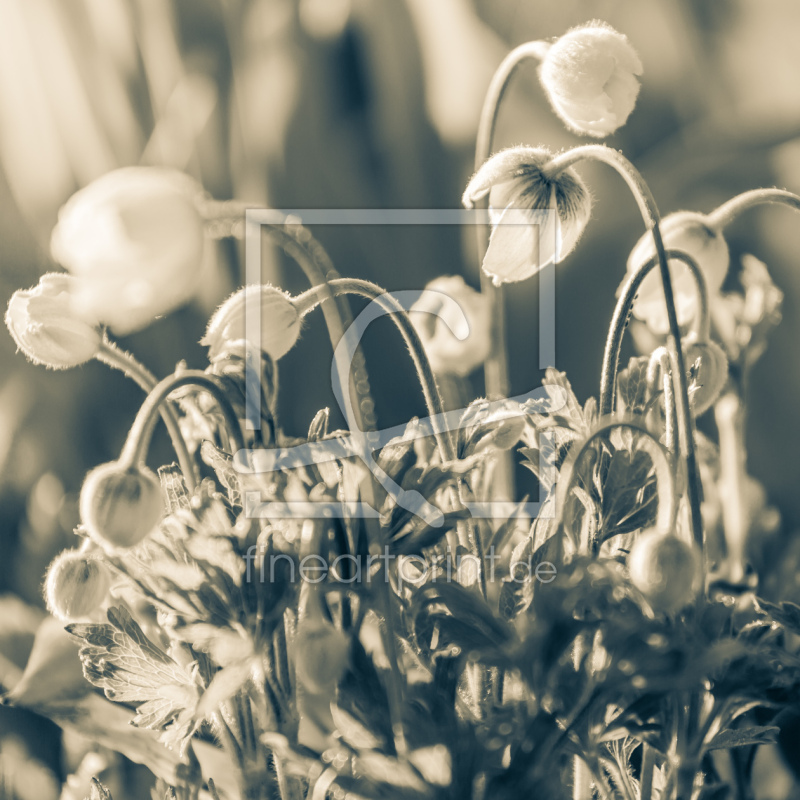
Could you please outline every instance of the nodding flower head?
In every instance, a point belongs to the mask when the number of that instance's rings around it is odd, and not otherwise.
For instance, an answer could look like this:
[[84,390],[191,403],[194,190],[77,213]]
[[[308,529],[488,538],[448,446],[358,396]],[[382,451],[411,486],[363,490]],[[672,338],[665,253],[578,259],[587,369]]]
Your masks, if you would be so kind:
[[469,182],[462,199],[465,208],[472,208],[476,200],[489,195],[490,217],[493,227],[489,246],[483,262],[483,270],[498,284],[525,280],[546,266],[563,260],[574,248],[588,221],[591,211],[591,197],[583,182],[572,169],[566,169],[551,177],[544,170],[553,155],[545,148],[514,147],[497,153],[485,162]]
[[539,70],[540,79],[552,107],[568,128],[579,134],[600,137],[608,136],[625,123],[634,108],[640,87],[637,77],[643,72],[642,62],[626,37],[603,22],[593,22],[574,29],[558,39],[546,53]]
[[137,545],[156,529],[164,515],[164,501],[159,480],[151,471],[142,466],[136,467],[126,466],[118,462],[109,462],[96,468],[89,473],[82,488],[80,498],[80,513],[82,521],[92,539],[105,548],[129,548]]
[[[253,285],[240,289],[221,305],[211,318],[201,344],[210,347],[209,357],[212,361],[233,342],[249,341],[253,346],[258,347],[276,361],[291,350],[299,338],[302,318],[290,295],[270,285]],[[247,314],[252,312],[252,318],[248,320]]]
[[[420,337],[434,372],[441,374],[452,374],[465,377],[483,363],[489,355],[491,340],[490,332],[491,320],[490,302],[488,298],[467,285],[462,276],[442,276],[430,282],[420,299],[414,303],[409,312],[412,323]],[[454,301],[458,308],[445,301],[449,299]],[[457,313],[459,307],[463,315]]]
[[[729,252],[727,244],[721,233],[709,225],[705,215],[688,211],[679,211],[664,217],[660,226],[665,249],[684,251],[698,264],[705,278],[708,293],[712,296],[719,292],[729,267]],[[636,318],[645,322],[655,334],[667,334],[669,328],[660,274],[657,265],[642,282],[633,305],[633,313]],[[683,326],[691,322],[697,311],[697,288],[689,267],[679,260],[669,260],[678,324]],[[637,271],[656,254],[652,234],[648,231],[640,239],[629,256],[626,278]]]
[[43,276],[35,288],[15,292],[9,303],[5,318],[6,325],[17,346],[33,363],[41,364],[54,369],[67,369],[87,362],[98,352],[101,342],[101,336],[98,324],[91,324],[77,315],[72,306],[74,278],[65,274],[51,273]]
[[99,559],[79,551],[64,551],[53,561],[48,570],[45,582],[45,597],[49,611],[58,618],[66,621],[87,616],[99,607],[107,596],[111,583],[111,577],[107,568]]

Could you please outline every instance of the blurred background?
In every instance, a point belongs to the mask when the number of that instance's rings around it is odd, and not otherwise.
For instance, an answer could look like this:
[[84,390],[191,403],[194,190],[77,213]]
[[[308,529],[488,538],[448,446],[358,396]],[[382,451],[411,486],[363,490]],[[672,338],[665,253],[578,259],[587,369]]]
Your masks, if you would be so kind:
[[[284,209],[367,208],[457,208],[472,167],[478,115],[492,72],[510,48],[530,39],[551,38],[594,17],[605,20],[628,36],[644,62],[641,95],[630,121],[608,143],[623,150],[649,181],[663,213],[687,207],[707,212],[735,193],[760,185],[800,190],[800,3],[791,0],[581,0],[69,0],[0,0],[0,301],[53,269],[48,241],[60,207],[73,192],[109,170],[132,164],[168,165],[189,172],[214,196]],[[116,456],[142,397],[132,383],[97,363],[59,374],[30,366],[4,332],[0,336],[0,565],[2,678],[24,663],[41,601],[42,572],[55,553],[71,543],[77,492],[87,468]],[[748,424],[749,471],[762,481],[784,518],[783,536],[793,536],[800,521],[797,460],[800,442],[796,411],[800,390],[800,273],[795,255],[800,239],[795,218],[782,208],[751,211],[730,234],[733,269],[748,251],[765,261],[785,297],[784,319],[753,376]],[[557,270],[557,367],[567,372],[580,399],[596,394],[606,331],[629,250],[642,232],[635,206],[613,174],[602,166],[581,168],[597,202],[581,247]],[[472,228],[328,227],[313,230],[342,274],[370,279],[390,289],[418,289],[440,274],[460,274],[477,287],[479,274]],[[161,376],[183,358],[192,366],[204,367],[204,350],[198,344],[210,312],[242,281],[241,249],[228,239],[211,247],[192,303],[121,343]],[[330,355],[321,315],[313,315],[300,343],[281,363],[279,418],[288,434],[303,435],[316,409],[332,403],[329,379]],[[393,425],[424,411],[408,358],[384,320],[364,342],[379,425]],[[501,110],[496,146],[546,144],[555,150],[578,143],[552,114],[531,66],[520,71]],[[539,384],[536,279],[509,291],[512,393],[522,393]],[[4,748],[33,747],[47,774],[62,775],[64,764],[55,732],[22,712],[0,710],[0,737],[15,732]],[[263,277],[294,292],[304,288],[302,275],[277,253],[266,253]],[[472,396],[482,392],[481,375],[475,375]],[[165,444],[154,463],[170,458]]]

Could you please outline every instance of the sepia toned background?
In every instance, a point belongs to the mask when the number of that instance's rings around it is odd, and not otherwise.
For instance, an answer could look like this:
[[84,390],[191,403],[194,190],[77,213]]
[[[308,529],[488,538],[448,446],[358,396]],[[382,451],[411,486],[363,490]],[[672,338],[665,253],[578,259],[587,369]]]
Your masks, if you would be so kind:
[[[284,209],[355,208],[456,208],[472,167],[477,118],[491,74],[509,48],[526,40],[550,37],[599,16],[627,35],[642,57],[644,72],[638,106],[626,126],[608,142],[632,159],[650,183],[663,213],[686,207],[706,212],[737,192],[760,185],[800,190],[800,5],[794,0],[528,0],[0,0],[0,300],[54,268],[48,242],[59,208],[74,191],[110,169],[131,164],[169,165],[187,171],[215,196]],[[71,542],[78,488],[87,469],[116,455],[142,397],[120,376],[95,363],[61,374],[27,365],[5,333],[0,336],[0,588],[40,607],[41,574],[54,553]],[[748,425],[749,471],[763,481],[784,519],[784,536],[797,535],[800,369],[800,295],[799,232],[795,218],[783,208],[752,212],[730,236],[733,267],[749,251],[765,261],[785,294],[784,317],[753,377]],[[618,202],[617,178],[600,165],[583,170],[596,199],[593,220],[576,252],[559,269],[557,281],[557,362],[583,400],[597,390],[603,344],[628,252],[642,231],[633,201]],[[376,281],[389,289],[418,289],[439,274],[461,274],[477,286],[478,270],[472,232],[445,227],[364,226],[314,229],[341,273]],[[182,360],[202,367],[205,353],[198,343],[211,310],[242,281],[241,252],[227,240],[211,248],[199,270],[193,303],[121,343],[160,375]],[[302,435],[319,406],[331,403],[328,350],[321,320],[314,317],[294,351],[280,363],[280,420],[289,434]],[[380,426],[394,425],[424,410],[402,347],[380,323],[365,345]],[[577,142],[552,114],[531,68],[512,86],[499,121],[497,145],[546,143],[555,150]],[[535,279],[508,293],[513,394],[539,384]],[[30,734],[38,754],[56,774],[63,768],[56,737],[20,711],[0,716],[0,728]],[[5,653],[23,652],[36,613],[7,599],[3,614]],[[303,287],[302,277],[275,252],[265,259],[264,278],[295,292]]]

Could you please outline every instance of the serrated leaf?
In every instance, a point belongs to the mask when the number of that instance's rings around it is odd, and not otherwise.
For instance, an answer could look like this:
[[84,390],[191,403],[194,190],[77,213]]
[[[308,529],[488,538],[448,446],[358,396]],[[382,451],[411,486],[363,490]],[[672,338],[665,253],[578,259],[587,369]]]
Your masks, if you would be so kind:
[[90,792],[87,800],[113,800],[112,796],[108,789],[95,777],[92,777]]
[[236,506],[242,506],[242,493],[239,478],[233,466],[233,458],[206,439],[201,445],[200,450],[201,457],[205,463],[213,469],[219,482],[225,488],[230,504]]
[[167,466],[163,466],[158,469],[158,474],[167,504],[167,514],[173,514],[181,510],[188,510],[190,507],[190,496],[182,472],[177,464],[172,464]]
[[647,402],[647,371],[649,363],[649,356],[631,357],[627,367],[619,372],[617,379],[617,390],[625,411],[634,414],[640,414],[644,412]]
[[744,728],[723,731],[717,734],[707,746],[707,750],[729,749],[739,747],[775,743],[780,732],[780,728],[773,726],[751,726]]

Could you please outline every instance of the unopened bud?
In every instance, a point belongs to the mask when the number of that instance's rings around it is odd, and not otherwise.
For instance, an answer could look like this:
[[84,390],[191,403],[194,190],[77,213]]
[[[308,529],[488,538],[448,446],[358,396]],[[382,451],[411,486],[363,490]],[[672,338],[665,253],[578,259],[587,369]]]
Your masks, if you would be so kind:
[[[705,278],[708,294],[713,297],[721,287],[729,268],[729,252],[727,244],[721,233],[709,225],[706,216],[695,212],[679,211],[664,217],[660,227],[665,249],[685,252],[698,264]],[[662,335],[666,334],[669,328],[660,271],[656,266],[643,280],[633,306],[633,313],[636,318],[646,322],[653,332]],[[675,259],[668,262],[671,277],[678,324],[682,326],[688,324],[697,312],[697,287],[689,267],[680,260]],[[656,254],[652,233],[648,231],[640,239],[629,256],[627,269],[628,277],[637,271]]]
[[66,621],[87,616],[99,607],[107,595],[111,584],[110,574],[107,568],[99,559],[77,551],[65,551],[58,556],[49,567],[45,583],[45,597],[49,611],[58,618]]
[[541,83],[555,112],[569,128],[580,134],[601,137],[609,135],[626,122],[635,105],[640,87],[637,77],[643,72],[642,62],[626,37],[606,24],[595,22],[573,29],[557,40],[546,53],[539,71]]
[[104,547],[127,548],[137,545],[156,529],[164,514],[164,501],[160,483],[155,475],[144,467],[127,467],[117,462],[109,462],[96,468],[89,473],[81,490],[80,503],[81,519],[91,537]]
[[253,285],[242,288],[230,297],[213,315],[201,343],[209,347],[209,359],[213,360],[228,348],[230,343],[244,340],[266,352],[273,360],[278,360],[291,350],[299,338],[301,326],[301,317],[290,295],[270,285]]
[[641,533],[632,548],[627,562],[631,581],[656,612],[675,613],[693,602],[702,586],[701,559],[698,548],[671,533],[661,533],[653,529]]
[[85,363],[97,353],[101,342],[101,336],[97,325],[93,325],[78,316],[73,309],[72,302],[75,279],[65,274],[52,273],[42,276],[37,286],[29,290],[21,290],[14,293],[9,303],[5,318],[6,325],[17,346],[33,363],[41,364],[54,369],[66,369]]

